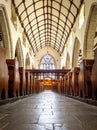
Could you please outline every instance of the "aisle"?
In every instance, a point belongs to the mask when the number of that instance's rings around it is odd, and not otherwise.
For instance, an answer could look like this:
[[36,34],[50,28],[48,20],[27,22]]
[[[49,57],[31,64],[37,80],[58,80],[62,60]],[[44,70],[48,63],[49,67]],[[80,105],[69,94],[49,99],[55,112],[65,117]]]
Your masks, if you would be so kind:
[[0,130],[97,130],[97,108],[96,106],[92,106],[81,102],[64,96],[51,92],[44,92],[42,93],[33,95],[30,97],[21,100],[15,101],[17,102],[7,104],[2,106],[0,106]]

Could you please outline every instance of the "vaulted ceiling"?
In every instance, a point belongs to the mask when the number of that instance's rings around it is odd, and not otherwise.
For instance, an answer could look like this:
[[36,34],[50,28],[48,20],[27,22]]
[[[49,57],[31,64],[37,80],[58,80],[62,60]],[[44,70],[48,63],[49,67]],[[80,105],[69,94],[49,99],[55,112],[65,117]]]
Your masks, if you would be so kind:
[[75,22],[81,6],[83,2],[83,0],[12,0],[15,7],[16,12],[26,35],[33,50],[34,54],[35,54],[42,48],[46,46],[49,46],[55,49],[60,55],[63,53],[64,49],[66,43],[72,28]]

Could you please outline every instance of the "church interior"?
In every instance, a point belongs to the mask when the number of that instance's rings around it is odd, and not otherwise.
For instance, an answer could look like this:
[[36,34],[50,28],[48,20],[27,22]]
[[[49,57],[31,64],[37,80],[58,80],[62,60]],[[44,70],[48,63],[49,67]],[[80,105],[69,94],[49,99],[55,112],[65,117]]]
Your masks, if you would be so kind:
[[[68,107],[69,99],[71,103],[70,105],[72,109],[72,101],[73,99],[77,107],[76,101],[80,101],[85,102],[94,105],[96,117],[92,116],[94,121],[97,122],[97,83],[97,0],[0,0],[0,109],[0,120],[5,119],[6,116],[8,116],[2,109],[7,109],[6,106],[11,102],[15,103],[21,100],[25,100],[29,98],[29,105],[32,99],[34,105],[34,98],[38,99],[40,97],[37,97],[39,94],[41,99],[45,99],[47,95],[47,101],[50,105],[43,103],[49,107],[51,106],[51,110],[54,106],[56,101],[53,98],[57,98],[62,95],[62,99],[60,99],[59,104],[61,105],[60,101],[63,102],[63,98],[66,102]],[[74,130],[92,130],[96,130],[97,124],[93,122],[95,127],[82,127],[82,129],[77,126],[75,128],[76,123],[72,126],[66,127],[63,125],[61,125],[65,123],[46,122],[47,121],[42,122],[42,117],[40,116],[38,124],[46,124],[36,128],[35,123],[32,123],[35,127],[29,129],[34,130]],[[8,125],[0,123],[0,130],[22,130],[22,126],[14,128],[10,125],[7,127]],[[57,96],[53,97],[52,94],[58,94]],[[28,127],[26,128],[23,127],[24,130],[28,130]],[[44,114],[44,121],[47,114]],[[41,109],[45,112],[45,107]],[[27,107],[26,105],[21,107]],[[82,110],[81,103],[80,105]],[[52,98],[51,104],[50,103]]]

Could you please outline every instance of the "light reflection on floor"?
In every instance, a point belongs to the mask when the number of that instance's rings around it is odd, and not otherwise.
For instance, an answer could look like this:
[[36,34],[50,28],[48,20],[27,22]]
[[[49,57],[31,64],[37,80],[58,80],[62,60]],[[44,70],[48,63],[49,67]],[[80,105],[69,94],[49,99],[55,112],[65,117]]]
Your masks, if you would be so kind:
[[15,102],[0,106],[0,130],[97,130],[97,108],[96,106],[92,106],[83,102],[78,101],[60,94],[53,92],[50,91],[53,89],[45,89],[45,92],[38,93],[28,97],[21,100],[18,100]]
[[44,92],[52,92],[52,90],[50,89],[45,89]]

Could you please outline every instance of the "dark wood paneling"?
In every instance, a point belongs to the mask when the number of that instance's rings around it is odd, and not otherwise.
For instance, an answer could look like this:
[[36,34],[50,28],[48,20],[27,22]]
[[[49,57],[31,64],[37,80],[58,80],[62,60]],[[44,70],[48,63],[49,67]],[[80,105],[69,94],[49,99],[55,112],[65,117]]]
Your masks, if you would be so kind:
[[84,60],[80,63],[80,67],[79,80],[79,86],[80,96],[82,97],[91,98],[92,96],[92,91],[91,78],[92,68],[94,61],[95,60]]
[[18,61],[15,59],[7,59],[6,62],[8,67],[9,77],[8,93],[9,97],[14,97],[19,96],[20,92],[20,78],[19,74]]
[[68,76],[67,81],[67,91],[68,95],[74,95],[73,91],[72,90],[72,72],[68,72],[67,75]]
[[64,93],[67,94],[68,94],[68,78],[67,73],[64,77]]

